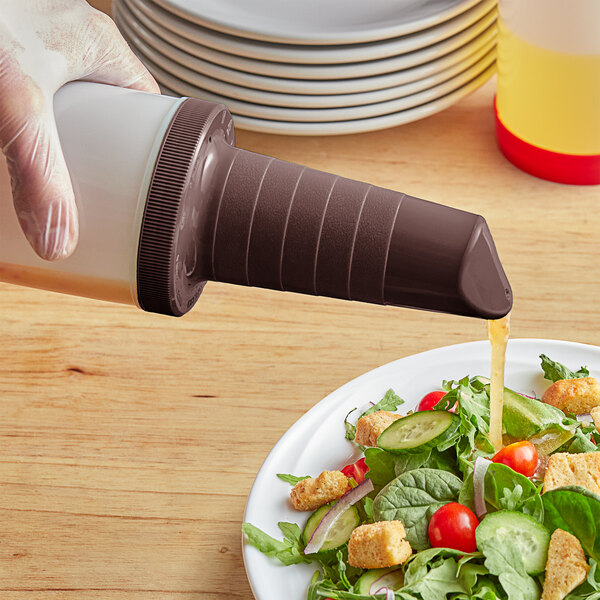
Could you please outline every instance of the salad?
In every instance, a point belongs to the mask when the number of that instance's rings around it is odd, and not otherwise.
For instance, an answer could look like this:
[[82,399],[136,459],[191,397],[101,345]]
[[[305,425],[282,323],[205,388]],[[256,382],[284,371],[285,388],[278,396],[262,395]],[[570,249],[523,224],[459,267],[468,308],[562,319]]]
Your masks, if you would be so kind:
[[324,467],[333,470],[311,475],[277,474],[292,486],[290,498],[295,508],[304,512],[300,523],[278,522],[283,539],[276,539],[247,522],[241,526],[248,542],[270,557],[285,565],[313,563],[316,569],[307,590],[307,599],[360,600],[538,600],[600,600],[600,526],[600,455],[597,451],[600,434],[594,423],[600,424],[600,386],[583,366],[576,372],[542,355],[543,375],[553,383],[540,400],[505,388],[503,418],[504,447],[495,454],[489,439],[489,381],[482,377],[465,377],[458,381],[443,381],[442,389],[424,397],[417,410],[402,417],[398,412],[404,401],[390,390],[355,421],[350,414],[345,418],[346,439],[360,447],[364,457],[338,470],[324,460]]

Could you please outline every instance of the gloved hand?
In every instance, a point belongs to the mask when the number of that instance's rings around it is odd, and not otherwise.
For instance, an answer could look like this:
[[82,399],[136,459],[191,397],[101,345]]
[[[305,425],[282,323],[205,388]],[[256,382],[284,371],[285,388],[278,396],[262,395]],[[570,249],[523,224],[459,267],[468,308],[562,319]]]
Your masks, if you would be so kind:
[[43,258],[54,260],[66,257],[72,253],[78,241],[78,219],[72,186],[60,144],[53,111],[53,95],[67,81],[82,79],[153,92],[159,92],[157,84],[129,48],[108,16],[92,8],[83,0],[0,0],[0,148],[6,156],[11,177],[14,206],[25,235],[36,252]]

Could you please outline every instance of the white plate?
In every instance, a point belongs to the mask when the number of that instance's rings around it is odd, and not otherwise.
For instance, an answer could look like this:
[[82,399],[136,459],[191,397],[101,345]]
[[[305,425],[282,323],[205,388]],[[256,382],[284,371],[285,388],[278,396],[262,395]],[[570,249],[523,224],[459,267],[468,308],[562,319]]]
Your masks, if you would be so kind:
[[[231,112],[236,126],[246,130],[264,133],[284,135],[307,136],[342,135],[374,131],[394,127],[415,121],[430,116],[447,108],[477,89],[490,79],[496,70],[493,64],[477,77],[461,88],[439,99],[417,107],[380,117],[347,121],[330,122],[326,123],[281,121],[248,117]],[[189,96],[194,97],[198,94],[195,88],[173,76],[146,60],[146,65],[164,90],[174,96]]]
[[[224,96],[223,102],[229,102],[235,111],[233,99],[261,105],[302,109],[307,120],[340,120],[328,111],[317,113],[312,109],[371,106],[372,114],[366,115],[363,109],[356,108],[356,118],[389,112],[390,101],[407,98],[404,108],[423,103],[449,92],[468,81],[493,62],[495,55],[495,46],[493,40],[468,60],[434,76],[404,85],[377,91],[340,95],[318,95],[292,94],[264,91],[236,85],[226,80],[216,79],[198,71],[202,64],[196,68],[184,66],[152,48],[120,18],[120,9],[115,11],[114,17],[123,34],[133,47],[166,71],[195,86],[201,90]],[[269,118],[270,108],[264,115],[264,108],[255,108],[253,114],[237,111],[248,116]],[[293,120],[286,115],[280,115],[285,119]],[[392,106],[392,110],[401,110],[397,106]],[[219,102],[217,98],[208,98]]]
[[[128,8],[124,4],[115,7],[113,18],[126,37],[133,41],[136,46],[141,47],[152,59],[152,53],[168,59],[201,75],[211,78],[201,83],[191,79],[187,80],[214,93],[232,94],[221,82],[245,87],[239,96],[247,101],[276,106],[315,108],[326,108],[364,105],[407,96],[433,87],[461,73],[473,65],[494,48],[496,31],[493,27],[488,30],[488,41],[464,60],[446,69],[432,75],[406,83],[372,91],[341,93],[319,93],[318,88],[327,86],[329,82],[282,79],[251,74],[220,66],[193,56],[167,43],[160,41],[128,14]],[[164,68],[176,75],[177,71],[164,64]],[[161,58],[154,58],[160,66]],[[295,91],[289,92],[290,83]]]
[[483,46],[496,39],[497,28],[492,14],[487,17],[491,24],[488,28],[463,46],[441,57],[419,66],[393,72],[395,58],[341,65],[307,65],[257,60],[223,52],[191,41],[162,26],[132,4],[122,1],[115,4],[115,11],[120,10],[125,21],[141,35],[145,31],[147,43],[169,55],[169,49],[173,47],[217,67],[229,68],[227,81],[243,84],[236,77],[254,74],[267,76],[268,83],[251,87],[289,93],[302,93],[304,82],[295,80],[310,80],[310,87],[316,94],[342,94],[376,90],[411,82],[437,73],[464,61]]
[[127,0],[128,5],[137,7],[161,26],[197,44],[240,56],[276,62],[331,65],[341,63],[350,63],[380,59],[408,53],[418,49],[434,46],[435,53],[407,66],[412,66],[443,55],[465,44],[487,28],[495,17],[497,0],[484,0],[459,17],[445,24],[420,33],[384,41],[348,46],[319,46],[313,47],[277,44],[244,39],[203,28],[178,17],[164,10],[149,0]]
[[[298,475],[317,474],[326,469],[338,468],[357,459],[359,455],[344,437],[344,417],[352,408],[366,409],[371,401],[378,402],[388,388],[392,388],[406,401],[400,411],[414,409],[421,397],[430,391],[439,388],[444,379],[455,379],[468,375],[490,375],[490,350],[487,340],[441,348],[404,358],[371,371],[346,384],[326,397],[301,418],[284,434],[271,451],[262,466],[251,489],[243,519],[281,540],[281,534],[277,526],[278,521],[298,522],[302,526],[308,514],[295,512],[287,502],[290,486],[277,478],[275,473],[289,473]],[[572,368],[587,364],[593,376],[600,377],[600,347],[552,340],[518,339],[509,341],[507,353],[506,386],[526,394],[534,390],[539,396],[549,384],[543,380],[539,357],[542,352]],[[265,556],[244,541],[243,553],[246,570],[256,600],[305,600],[307,586],[315,567],[311,565],[281,566]]]
[[182,0],[155,0],[158,4],[180,16],[202,26],[235,35],[272,42],[304,44],[351,44],[400,36],[432,27],[462,13],[474,5],[479,0],[370,0],[366,2],[349,2],[345,0],[303,0],[299,2],[291,0]]
[[[479,75],[495,62],[495,47],[481,59],[461,73],[438,85],[411,95],[391,100],[358,106],[348,106],[341,108],[308,108],[312,96],[301,96],[300,108],[291,108],[283,106],[283,102],[294,100],[293,96],[263,92],[229,84],[204,76],[178,64],[150,48],[138,39],[129,38],[129,44],[145,63],[149,61],[166,72],[187,83],[194,96],[210,101],[227,105],[233,113],[253,118],[284,121],[307,122],[321,122],[342,121],[371,118],[409,109],[433,101],[458,89]],[[282,105],[276,104],[281,96]],[[186,91],[186,95],[193,95]]]

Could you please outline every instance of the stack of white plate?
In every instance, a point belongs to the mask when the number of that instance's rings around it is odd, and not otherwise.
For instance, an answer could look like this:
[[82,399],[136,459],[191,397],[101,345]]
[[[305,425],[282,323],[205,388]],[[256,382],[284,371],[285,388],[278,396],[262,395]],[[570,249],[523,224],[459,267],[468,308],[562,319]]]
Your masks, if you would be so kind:
[[414,121],[444,109],[484,83],[495,70],[496,0],[115,0],[113,15],[124,36],[168,94],[198,97],[228,105],[239,127],[262,132],[301,135],[330,135],[376,130]]

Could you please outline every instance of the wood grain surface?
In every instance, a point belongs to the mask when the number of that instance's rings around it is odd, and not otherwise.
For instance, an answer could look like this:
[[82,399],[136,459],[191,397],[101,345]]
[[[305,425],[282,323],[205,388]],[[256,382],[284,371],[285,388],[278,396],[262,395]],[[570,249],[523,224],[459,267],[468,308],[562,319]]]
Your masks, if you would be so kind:
[[[246,499],[256,473],[272,445],[306,411],[336,387],[378,365],[426,349],[485,337],[484,321],[209,283],[194,312],[179,320],[144,313],[136,309],[1,284],[0,393],[0,600],[139,600],[252,598],[242,562],[240,529]],[[279,137],[238,131],[239,146],[483,214],[487,218],[514,291],[513,336],[555,338],[597,344],[600,288],[598,280],[600,188],[572,187],[540,181],[515,169],[500,155],[494,140],[491,83],[447,111],[417,123],[376,133],[326,138]],[[10,183],[3,160],[0,166],[0,202],[10,202]]]

